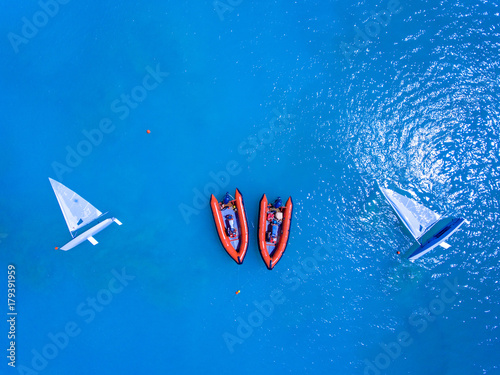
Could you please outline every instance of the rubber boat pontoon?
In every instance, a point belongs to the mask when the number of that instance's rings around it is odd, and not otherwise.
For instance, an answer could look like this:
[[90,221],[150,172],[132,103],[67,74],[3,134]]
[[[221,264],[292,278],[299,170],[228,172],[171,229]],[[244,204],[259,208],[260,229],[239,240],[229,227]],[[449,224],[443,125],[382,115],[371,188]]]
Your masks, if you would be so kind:
[[282,257],[286,249],[289,238],[289,234],[290,230],[293,211],[293,202],[291,197],[288,198],[285,206],[282,205],[282,201],[279,197],[273,204],[270,205],[265,194],[261,197],[259,213],[258,240],[259,248],[261,256],[269,270],[272,270]]
[[234,199],[228,192],[220,203],[212,193],[210,202],[215,224],[221,243],[226,251],[236,263],[241,264],[243,263],[248,247],[248,225],[245,211],[243,197],[237,188]]

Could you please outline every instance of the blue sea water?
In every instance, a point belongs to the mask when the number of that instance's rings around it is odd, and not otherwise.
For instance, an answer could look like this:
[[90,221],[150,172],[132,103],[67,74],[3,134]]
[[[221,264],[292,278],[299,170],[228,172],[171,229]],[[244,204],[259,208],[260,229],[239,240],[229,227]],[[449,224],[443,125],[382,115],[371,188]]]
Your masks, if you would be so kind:
[[[495,374],[499,374],[499,175],[499,3],[492,1],[457,0],[427,1],[227,1],[194,3],[171,1],[124,4],[94,1],[54,3],[43,13],[41,2],[4,4],[0,24],[1,135],[0,262],[3,282],[0,374],[25,374]],[[412,264],[395,253],[410,248],[411,239],[377,189],[375,181],[405,190],[421,203],[445,215],[460,215],[471,221],[450,238],[451,249],[437,249]],[[122,221],[97,235],[98,246],[85,243],[68,252],[53,250],[71,239],[47,177],[55,178],[83,196],[103,212],[109,211]],[[207,201],[209,193],[232,191],[237,187],[244,195],[250,229],[250,245],[244,264],[238,267],[225,253],[218,240]],[[263,192],[270,198],[293,196],[295,207],[290,242],[284,257],[272,272],[266,269],[256,248],[257,205]],[[8,365],[7,265],[16,266],[15,369]]]

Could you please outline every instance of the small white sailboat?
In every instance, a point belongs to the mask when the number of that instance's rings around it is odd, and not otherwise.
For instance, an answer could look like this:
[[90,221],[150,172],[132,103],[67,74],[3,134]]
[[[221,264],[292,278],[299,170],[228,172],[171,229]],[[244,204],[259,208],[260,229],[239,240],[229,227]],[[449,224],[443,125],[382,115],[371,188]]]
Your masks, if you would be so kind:
[[437,213],[409,198],[389,189],[379,187],[381,191],[396,213],[399,218],[417,242],[407,253],[409,260],[415,260],[438,246],[448,249],[451,246],[444,241],[453,234],[466,220],[462,218],[453,218],[451,217],[443,218]]
[[77,231],[95,222],[104,215],[96,208],[91,204],[76,193],[62,184],[50,178],[49,179],[59,204],[73,240],[72,240],[59,249],[66,251],[73,248],[88,239],[95,246],[98,242],[92,237],[114,222],[119,225],[123,225],[117,218],[108,218],[91,227],[81,234],[75,237]]

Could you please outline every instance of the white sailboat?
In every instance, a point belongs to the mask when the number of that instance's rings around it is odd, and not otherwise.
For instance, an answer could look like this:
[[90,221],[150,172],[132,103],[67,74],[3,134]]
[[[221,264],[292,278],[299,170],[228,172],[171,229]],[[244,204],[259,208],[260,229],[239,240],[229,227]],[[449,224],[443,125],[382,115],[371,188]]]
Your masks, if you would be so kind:
[[53,189],[73,240],[72,240],[59,249],[66,251],[73,248],[88,239],[95,246],[98,242],[92,237],[114,222],[119,225],[123,225],[117,218],[108,218],[91,227],[81,234],[75,237],[77,231],[95,222],[104,215],[91,204],[76,193],[62,184],[50,178],[49,180]]
[[399,218],[417,242],[417,244],[411,247],[407,253],[409,260],[415,260],[438,246],[448,249],[451,246],[444,241],[453,234],[466,220],[462,218],[443,218],[437,213],[409,198],[389,189],[379,187],[381,191],[396,213]]

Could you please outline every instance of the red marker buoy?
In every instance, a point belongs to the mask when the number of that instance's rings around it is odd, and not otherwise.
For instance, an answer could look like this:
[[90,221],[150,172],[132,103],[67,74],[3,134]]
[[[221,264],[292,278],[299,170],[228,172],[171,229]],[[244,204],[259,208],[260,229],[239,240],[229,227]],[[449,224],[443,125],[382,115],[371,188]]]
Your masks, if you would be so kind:
[[56,246],[55,249],[56,250],[60,249]]
[[152,133],[151,132],[148,128],[147,133],[148,134]]
[[397,251],[397,254],[400,254],[400,251]]
[[240,293],[240,290],[239,290],[235,292],[236,295]]

